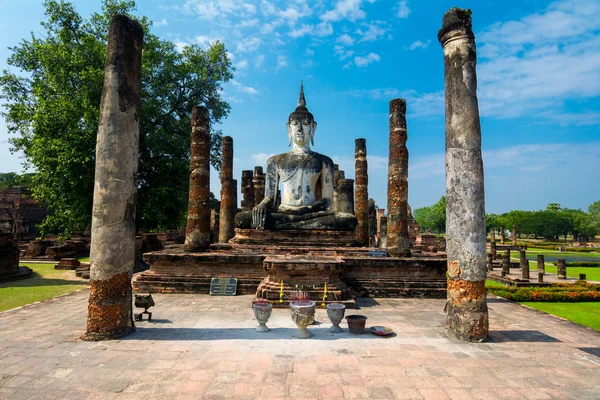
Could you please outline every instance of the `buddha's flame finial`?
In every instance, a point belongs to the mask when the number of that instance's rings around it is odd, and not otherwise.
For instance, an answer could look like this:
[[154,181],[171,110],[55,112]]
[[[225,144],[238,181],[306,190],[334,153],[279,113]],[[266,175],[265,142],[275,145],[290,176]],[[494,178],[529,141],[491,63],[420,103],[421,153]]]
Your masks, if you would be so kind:
[[306,103],[303,88],[303,83],[301,80],[300,91],[297,107],[305,107],[306,105]]

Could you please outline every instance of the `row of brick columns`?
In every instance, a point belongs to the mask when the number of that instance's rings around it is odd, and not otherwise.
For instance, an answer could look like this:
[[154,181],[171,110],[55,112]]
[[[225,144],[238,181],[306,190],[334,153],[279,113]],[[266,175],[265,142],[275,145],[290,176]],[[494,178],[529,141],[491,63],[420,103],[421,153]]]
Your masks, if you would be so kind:
[[[92,226],[90,295],[86,338],[95,340],[122,336],[133,331],[131,280],[135,248],[135,185],[139,140],[139,118],[141,83],[141,55],[143,32],[139,24],[124,16],[114,16],[110,26],[98,134]],[[476,51],[469,10],[452,8],[444,16],[438,38],[444,49],[446,114],[446,170],[448,283],[447,320],[449,336],[470,341],[481,341],[487,337],[488,321],[485,286],[486,273],[483,166],[481,155],[481,134],[476,87]],[[388,189],[387,248],[390,256],[409,256],[407,190],[408,160],[405,99],[395,99],[390,102],[390,143]],[[204,251],[208,249],[210,224],[203,223],[209,220],[209,163],[210,141],[207,109],[195,108],[192,117],[192,145],[189,212],[185,248],[190,251]],[[364,245],[368,244],[368,207],[366,141],[357,138],[355,156],[356,180],[356,201],[353,208],[352,181],[337,173],[335,208],[349,211],[353,209],[358,218],[357,240]],[[236,182],[233,178],[233,139],[227,136],[223,138],[219,242],[226,242],[234,236],[234,215],[237,207]],[[244,207],[250,207],[250,193],[253,187],[254,205],[264,196],[264,176],[258,167],[252,177],[249,173],[243,174]]]

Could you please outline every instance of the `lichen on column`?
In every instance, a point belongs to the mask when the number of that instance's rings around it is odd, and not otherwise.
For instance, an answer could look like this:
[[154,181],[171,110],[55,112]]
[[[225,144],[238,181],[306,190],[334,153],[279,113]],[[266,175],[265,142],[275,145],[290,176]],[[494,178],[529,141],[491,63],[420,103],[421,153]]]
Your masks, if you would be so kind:
[[135,230],[136,178],[138,166],[140,100],[141,86],[141,57],[144,31],[139,23],[121,15],[116,15],[111,20],[109,31],[96,148],[96,164],[93,201],[90,253],[90,292],[88,309],[87,330],[82,339],[89,340],[115,339],[136,331],[133,319],[131,278],[133,271],[135,255]]
[[453,7],[443,16],[443,25],[438,34],[438,38],[444,50],[446,122],[446,247],[448,262],[447,316],[448,336],[462,340],[476,342],[487,340],[489,326],[485,284],[486,274],[486,242],[483,163],[481,153],[481,132],[477,97],[476,52],[474,36],[471,26],[471,11]]
[[388,205],[386,250],[390,257],[411,257],[408,224],[408,159],[409,155],[407,147],[406,100],[401,98],[390,100],[389,107],[389,148],[388,171]]
[[210,200],[210,148],[209,113],[206,107],[194,107],[192,111],[192,137],[190,165],[190,180],[186,234],[184,250],[190,252],[208,251],[210,244],[210,225],[211,221]]

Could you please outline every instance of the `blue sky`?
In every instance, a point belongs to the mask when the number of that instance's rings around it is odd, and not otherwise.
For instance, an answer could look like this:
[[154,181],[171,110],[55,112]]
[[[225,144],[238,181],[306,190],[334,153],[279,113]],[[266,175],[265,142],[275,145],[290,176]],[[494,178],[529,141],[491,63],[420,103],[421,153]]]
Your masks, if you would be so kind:
[[[366,137],[369,166],[369,193],[381,208],[387,208],[388,101],[399,96],[408,99],[409,201],[413,209],[434,203],[445,193],[444,172],[444,95],[443,52],[436,36],[444,13],[451,6],[471,8],[478,51],[478,91],[482,127],[487,213],[500,213],[515,209],[535,210],[555,201],[567,207],[585,209],[600,196],[600,0],[550,1],[526,0],[522,1],[362,0],[138,0],[138,14],[150,17],[155,23],[153,33],[180,46],[192,43],[204,45],[218,39],[224,42],[236,67],[235,78],[226,85],[223,95],[233,108],[220,128],[234,139],[234,173],[239,181],[242,170],[265,164],[267,156],[287,151],[286,120],[296,105],[300,80],[304,81],[307,105],[318,123],[314,150],[332,157],[351,179],[353,175],[354,138]],[[11,2],[3,0],[0,4],[0,68],[6,69],[7,47],[40,30],[43,13],[42,1],[21,0]],[[8,151],[6,126],[0,117],[0,172],[21,171],[19,156]],[[85,16],[100,8],[100,1],[74,1],[79,12]],[[218,176],[213,173],[211,188],[218,195]]]

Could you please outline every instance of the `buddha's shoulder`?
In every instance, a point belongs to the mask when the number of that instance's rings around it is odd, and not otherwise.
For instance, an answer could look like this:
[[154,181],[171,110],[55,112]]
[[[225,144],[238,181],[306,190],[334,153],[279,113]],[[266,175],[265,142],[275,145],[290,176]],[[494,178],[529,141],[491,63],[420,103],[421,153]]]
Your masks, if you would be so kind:
[[[273,163],[276,165],[283,163],[293,162],[291,161],[297,162],[299,156],[290,152],[286,152],[288,153],[284,153],[271,156],[267,161],[267,165]],[[333,166],[333,162],[331,158],[325,155],[316,152],[312,152],[309,156],[313,159],[325,164]]]
[[331,165],[332,166],[334,165],[333,160],[329,157],[325,155],[315,152],[314,154],[316,159],[318,159],[325,164]]

